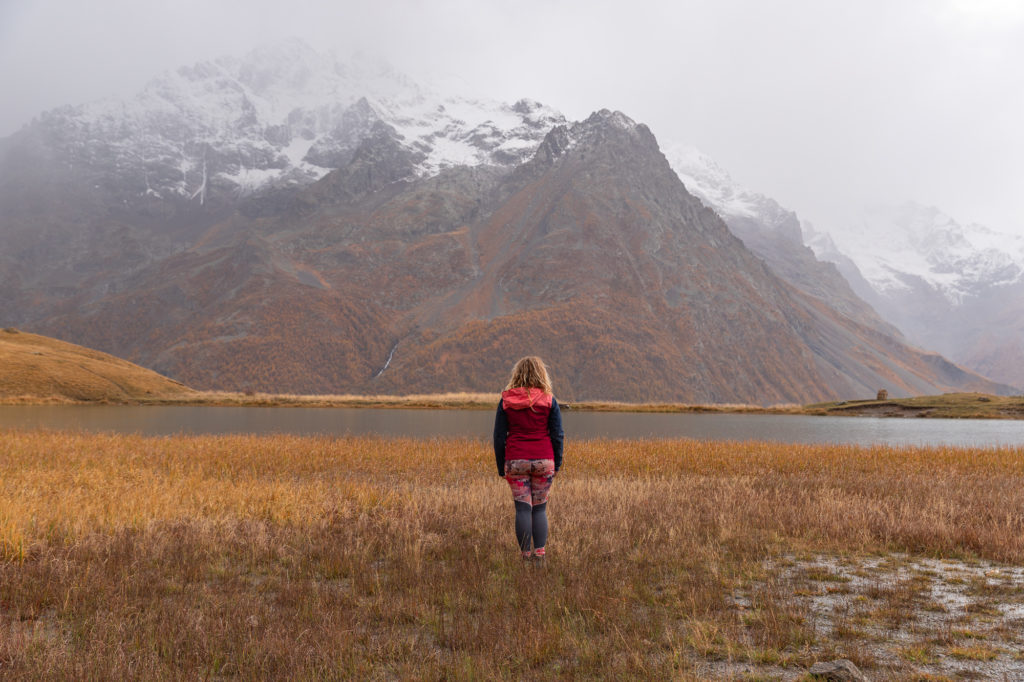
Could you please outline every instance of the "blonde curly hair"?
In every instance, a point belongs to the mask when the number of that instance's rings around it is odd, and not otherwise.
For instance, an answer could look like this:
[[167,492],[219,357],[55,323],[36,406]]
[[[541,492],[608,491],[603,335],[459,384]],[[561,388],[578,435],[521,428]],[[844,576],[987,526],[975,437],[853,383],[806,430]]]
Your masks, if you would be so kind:
[[537,388],[548,394],[552,394],[551,381],[546,367],[541,358],[534,356],[528,356],[520,359],[515,365],[505,390],[510,390],[516,388]]

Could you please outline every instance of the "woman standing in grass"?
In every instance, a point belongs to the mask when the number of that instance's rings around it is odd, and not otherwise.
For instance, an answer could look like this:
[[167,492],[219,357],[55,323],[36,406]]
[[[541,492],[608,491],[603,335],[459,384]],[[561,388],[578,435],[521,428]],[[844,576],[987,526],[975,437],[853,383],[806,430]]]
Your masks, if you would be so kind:
[[539,356],[521,358],[514,367],[497,409],[493,437],[495,457],[499,475],[506,479],[511,487],[515,505],[515,534],[524,559],[544,557],[548,530],[546,505],[552,480],[562,464],[563,432],[559,407],[553,395],[547,369]]

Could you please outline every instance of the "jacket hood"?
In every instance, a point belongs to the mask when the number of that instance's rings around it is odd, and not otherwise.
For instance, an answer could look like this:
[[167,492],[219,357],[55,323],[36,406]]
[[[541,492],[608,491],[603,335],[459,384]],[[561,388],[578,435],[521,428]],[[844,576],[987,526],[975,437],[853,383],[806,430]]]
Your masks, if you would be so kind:
[[505,410],[514,409],[518,410],[536,407],[550,407],[552,403],[552,396],[537,388],[523,388],[521,387],[508,390],[502,392],[502,405]]

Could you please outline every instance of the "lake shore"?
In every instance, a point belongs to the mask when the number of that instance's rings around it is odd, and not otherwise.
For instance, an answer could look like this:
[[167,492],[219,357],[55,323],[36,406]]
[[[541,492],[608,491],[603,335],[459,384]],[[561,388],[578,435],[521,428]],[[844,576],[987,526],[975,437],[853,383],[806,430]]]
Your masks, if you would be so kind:
[[513,543],[511,496],[496,474],[488,442],[480,439],[385,439],[372,437],[218,436],[146,437],[4,430],[0,450],[0,673],[14,677],[173,678],[239,675],[266,678],[550,678],[803,679],[812,662],[848,657],[875,680],[1024,676],[1024,588],[1024,462],[1020,448],[872,447],[680,440],[588,440],[571,442],[551,496],[549,556],[544,565],[520,562]]
[[[632,403],[609,401],[560,401],[564,410],[594,412],[763,414],[900,418],[1011,419],[1024,419],[1024,396],[1000,396],[978,393],[949,393],[940,395],[878,400],[849,400],[802,405],[790,404],[767,406],[739,404]],[[196,391],[178,396],[116,401],[73,400],[62,396],[0,396],[0,405],[57,405],[90,404],[163,405],[249,407],[319,407],[409,409],[468,409],[493,410],[499,399],[499,393],[459,393],[394,396],[390,395],[313,395]]]

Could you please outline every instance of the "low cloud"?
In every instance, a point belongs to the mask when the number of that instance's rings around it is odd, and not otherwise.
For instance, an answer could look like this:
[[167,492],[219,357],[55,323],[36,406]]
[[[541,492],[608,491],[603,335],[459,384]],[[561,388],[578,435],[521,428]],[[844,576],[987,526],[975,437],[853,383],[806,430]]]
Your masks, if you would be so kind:
[[0,8],[0,91],[5,93],[0,135],[9,135],[44,109],[105,97],[130,95],[160,71],[294,36],[344,55],[356,50],[378,54],[416,77],[428,72],[455,74],[475,91],[508,100],[533,96],[579,118],[600,107],[617,108],[650,125],[660,140],[695,144],[750,188],[769,194],[818,224],[838,224],[860,201],[913,199],[938,206],[958,220],[1024,232],[1018,189],[1024,185],[1024,94],[1017,71],[1024,60],[1024,9],[1019,2],[984,0],[823,3],[809,0],[621,3],[562,0],[509,3],[460,0],[369,2],[182,1],[174,3],[103,0],[85,4],[43,0],[13,0]]

